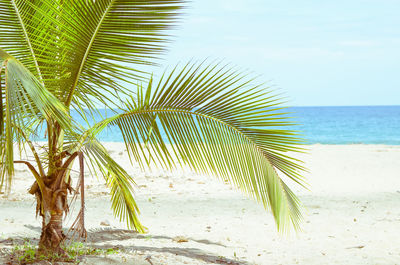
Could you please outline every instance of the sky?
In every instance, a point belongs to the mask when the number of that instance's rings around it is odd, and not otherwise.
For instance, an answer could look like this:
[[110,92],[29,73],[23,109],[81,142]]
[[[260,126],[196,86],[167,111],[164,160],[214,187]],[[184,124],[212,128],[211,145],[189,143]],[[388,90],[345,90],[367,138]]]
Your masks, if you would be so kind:
[[167,65],[174,65],[178,62],[184,63],[192,59],[201,60],[205,58],[218,59],[233,63],[240,69],[247,69],[260,75],[259,80],[264,81],[284,94],[288,98],[290,106],[331,106],[354,105],[400,105],[400,0],[344,0],[330,1],[312,0],[296,1],[282,0],[278,1],[264,0],[194,0],[188,5],[180,25],[172,33],[175,37],[162,64]]

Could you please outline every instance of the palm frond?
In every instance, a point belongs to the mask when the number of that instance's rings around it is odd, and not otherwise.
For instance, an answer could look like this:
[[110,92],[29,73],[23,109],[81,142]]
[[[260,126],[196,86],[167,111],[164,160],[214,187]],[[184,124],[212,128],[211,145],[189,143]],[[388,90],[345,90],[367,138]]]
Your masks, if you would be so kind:
[[32,73],[42,82],[49,77],[49,73],[55,73],[55,64],[45,68],[49,61],[53,63],[60,60],[59,56],[56,56],[54,43],[59,43],[59,35],[57,35],[55,29],[60,28],[58,24],[56,2],[54,1],[32,0],[28,1],[22,0],[0,0],[0,30],[2,33],[0,40],[0,47],[11,53]]
[[10,185],[11,179],[14,172],[14,162],[13,153],[14,147],[13,143],[16,142],[22,145],[28,141],[32,125],[35,121],[55,119],[64,129],[71,130],[70,119],[66,109],[63,104],[48,91],[44,88],[37,78],[17,60],[7,53],[0,49],[0,70],[5,78],[0,80],[1,88],[1,113],[0,150],[0,155],[2,159],[0,167],[0,176],[3,184],[5,176],[8,176],[8,186]]
[[65,31],[64,37],[72,46],[64,51],[64,57],[69,59],[64,66],[68,71],[69,75],[60,92],[67,107],[71,102],[75,108],[94,108],[86,103],[87,97],[96,100],[98,105],[117,107],[121,96],[133,93],[122,84],[133,84],[138,80],[142,80],[146,77],[146,73],[138,69],[137,65],[154,64],[158,57],[165,49],[164,44],[170,37],[164,32],[173,25],[184,1],[180,0],[153,1],[103,0],[99,1],[87,0],[66,0],[61,7],[61,15]]
[[217,65],[204,67],[202,65],[188,64],[181,70],[173,70],[166,78],[162,78],[154,89],[151,82],[143,92],[139,90],[137,98],[126,103],[127,111],[112,120],[110,124],[117,125],[122,132],[132,159],[141,162],[142,166],[154,163],[163,167],[170,168],[174,166],[173,161],[177,158],[179,163],[186,165],[197,171],[212,174],[229,181],[244,192],[263,204],[265,208],[271,209],[279,230],[285,231],[290,223],[298,230],[301,218],[300,203],[298,199],[280,177],[279,173],[300,184],[305,185],[301,173],[305,170],[300,161],[288,155],[288,152],[303,152],[302,140],[296,131],[284,128],[293,124],[281,105],[281,100],[271,92],[269,88],[261,84],[255,84],[253,79],[246,79],[246,75],[235,70]]
[[86,129],[82,126],[75,124],[75,129],[73,134],[66,134],[65,144],[62,148],[70,153],[81,152],[85,153],[85,160],[91,173],[96,176],[102,176],[110,189],[111,195],[111,206],[115,216],[122,221],[126,221],[128,227],[142,233],[147,230],[140,222],[138,218],[139,211],[133,195],[134,191],[132,185],[136,184],[130,175],[111,157],[103,145],[97,140],[96,136],[109,125],[114,120],[119,116],[115,116],[108,119],[103,120]]
[[124,87],[123,84],[132,84],[147,77],[147,73],[138,69],[137,65],[152,65],[158,60],[159,56],[165,49],[165,44],[170,38],[166,32],[177,20],[177,15],[184,4],[185,0],[156,0],[152,1],[142,0],[65,0],[60,2],[51,0],[0,0],[0,30],[4,33],[0,41],[0,47],[10,52],[28,68],[45,86],[52,93],[69,107],[71,103],[78,110],[88,108],[95,112],[97,106],[118,107],[121,96],[133,93]]
[[110,189],[111,197],[111,206],[115,216],[119,218],[122,221],[126,221],[128,228],[137,230],[137,231],[142,233],[146,231],[146,229],[140,222],[138,218],[139,211],[133,195],[134,191],[132,185],[135,183],[130,175],[115,161],[111,157],[103,145],[95,139],[91,138],[84,143],[82,149],[88,164],[94,173],[102,175]]

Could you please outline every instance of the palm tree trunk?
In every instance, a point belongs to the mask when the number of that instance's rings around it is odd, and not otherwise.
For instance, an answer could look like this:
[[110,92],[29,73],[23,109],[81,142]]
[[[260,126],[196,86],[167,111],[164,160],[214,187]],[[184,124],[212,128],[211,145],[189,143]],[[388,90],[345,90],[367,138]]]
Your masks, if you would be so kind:
[[43,217],[42,230],[39,245],[39,253],[47,255],[48,254],[65,254],[64,250],[61,248],[61,244],[64,240],[65,236],[62,230],[62,225],[63,213],[54,213],[45,212],[45,216]]
[[[32,194],[39,192],[38,201],[38,212],[40,212],[43,219],[42,226],[42,231],[39,244],[39,254],[59,254],[64,255],[65,253],[60,244],[64,241],[65,236],[62,230],[63,226],[63,214],[68,212],[68,204],[67,197],[68,191],[71,191],[70,180],[66,180],[66,176],[68,176],[70,168],[74,160],[78,155],[78,151],[70,155],[66,152],[62,151],[63,132],[57,123],[53,122],[48,122],[49,144],[49,166],[47,176],[45,179],[45,186],[43,190],[36,189],[30,189]],[[65,157],[69,157],[64,161],[63,161]]]
[[63,172],[59,178],[61,170],[60,170],[62,163],[63,157],[57,154],[62,151],[60,143],[62,140],[60,129],[57,123],[53,121],[47,121],[47,126],[49,150],[49,166],[45,184],[45,190],[41,192],[37,190],[40,194],[37,198],[39,210],[43,219],[42,224],[42,230],[39,245],[38,253],[46,255],[51,254],[65,254],[64,250],[61,248],[61,244],[65,238],[65,236],[62,230],[63,224],[62,225],[63,214],[67,203],[66,198],[67,194],[66,189],[63,185]]
[[43,207],[42,218],[42,231],[39,244],[39,254],[62,254],[66,253],[61,249],[61,244],[65,238],[65,236],[62,230],[63,226],[63,215],[66,207],[67,202],[66,198],[67,194],[65,190],[59,189],[55,191],[47,187],[46,188],[44,193],[41,197],[40,207]]

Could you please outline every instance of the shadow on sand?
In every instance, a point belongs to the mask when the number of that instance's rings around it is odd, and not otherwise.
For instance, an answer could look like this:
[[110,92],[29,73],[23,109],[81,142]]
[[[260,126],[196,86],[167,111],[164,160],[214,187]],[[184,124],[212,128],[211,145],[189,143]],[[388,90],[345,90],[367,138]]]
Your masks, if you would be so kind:
[[[169,240],[173,241],[176,240],[172,237],[157,235],[143,235],[133,231],[121,229],[101,228],[103,229],[93,229],[88,232],[88,236],[86,242],[90,246],[101,249],[117,248],[123,252],[129,253],[142,252],[171,253],[170,254],[182,256],[203,261],[208,263],[238,265],[250,265],[250,263],[236,259],[231,259],[220,256],[213,253],[208,253],[198,248],[180,247],[155,247],[135,245],[131,243],[117,244],[119,245],[106,244],[110,241],[124,241],[133,239],[146,240],[150,238],[153,240]],[[25,238],[16,236],[15,238],[11,238],[1,241],[0,240],[0,245],[21,244],[27,240],[30,240],[33,244],[38,243],[38,238]],[[188,241],[193,241],[201,244],[214,245],[224,247],[226,247],[219,243],[206,240],[198,240],[187,238]],[[40,234],[41,230],[39,226],[24,225],[28,228]],[[73,240],[77,241],[79,240],[75,239]]]

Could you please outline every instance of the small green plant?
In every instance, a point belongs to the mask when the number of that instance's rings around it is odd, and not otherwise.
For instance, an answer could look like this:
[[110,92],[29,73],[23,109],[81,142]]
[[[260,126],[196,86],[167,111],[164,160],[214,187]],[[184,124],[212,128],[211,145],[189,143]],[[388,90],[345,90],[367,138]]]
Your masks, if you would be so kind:
[[23,244],[19,244],[14,246],[13,250],[9,258],[12,264],[30,264],[35,262],[44,260],[53,261],[77,262],[77,258],[71,257],[71,255],[64,256],[64,257],[57,254],[53,254],[46,256],[47,255],[42,255],[38,256],[37,253],[37,246],[33,245],[29,240],[25,240]]
[[23,245],[18,245],[14,247],[14,249],[13,253],[18,254],[20,254],[16,256],[19,263],[30,263],[34,261],[35,261],[36,246],[32,245],[30,241],[25,241]]
[[111,248],[109,248],[105,250],[105,254],[107,255],[118,254],[120,251],[117,249]]
[[73,242],[73,243],[67,246],[66,246],[65,250],[68,256],[73,259],[77,259],[77,257],[87,255],[110,255],[119,253],[118,249],[111,248],[105,249],[93,248],[95,247],[88,246],[81,242]]
[[114,248],[102,249],[92,247],[85,244],[81,242],[74,242],[68,245],[64,246],[65,255],[62,256],[57,254],[45,255],[37,256],[37,246],[34,245],[28,240],[21,244],[14,246],[13,250],[10,256],[10,262],[11,260],[13,265],[14,263],[21,264],[30,264],[39,261],[47,260],[48,261],[56,261],[69,262],[77,264],[80,262],[79,257],[87,255],[109,255],[118,254],[119,250]]
[[81,242],[74,242],[66,247],[66,251],[69,255],[73,257],[85,255],[87,253],[87,249],[83,243]]

